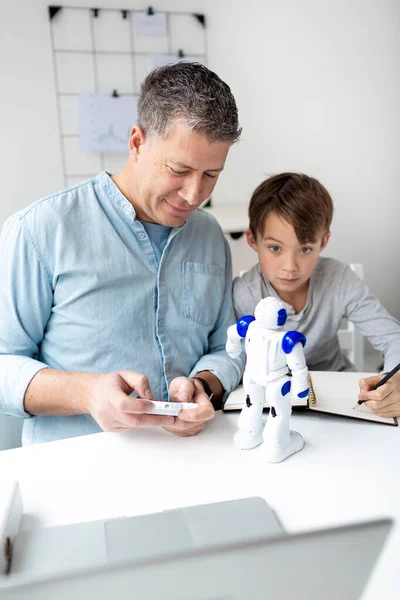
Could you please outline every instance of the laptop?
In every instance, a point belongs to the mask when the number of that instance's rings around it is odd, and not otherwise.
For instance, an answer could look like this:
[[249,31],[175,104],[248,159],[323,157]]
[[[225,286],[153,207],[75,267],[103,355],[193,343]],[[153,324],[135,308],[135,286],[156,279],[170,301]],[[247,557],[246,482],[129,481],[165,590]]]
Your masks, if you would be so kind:
[[392,525],[390,518],[293,535],[286,534],[275,514],[262,498],[245,498],[237,500],[164,511],[160,513],[55,527],[40,528],[18,533],[13,537],[7,574],[0,574],[0,599],[5,600],[75,600],[80,598],[146,600],[287,600],[293,597],[297,600],[355,600],[360,597]]

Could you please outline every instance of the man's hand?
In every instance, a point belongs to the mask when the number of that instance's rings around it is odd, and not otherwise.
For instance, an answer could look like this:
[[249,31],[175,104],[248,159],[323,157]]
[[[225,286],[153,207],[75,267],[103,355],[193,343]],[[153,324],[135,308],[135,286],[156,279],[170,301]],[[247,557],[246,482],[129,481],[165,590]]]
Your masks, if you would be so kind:
[[189,379],[185,377],[178,377],[171,381],[169,389],[169,395],[171,400],[181,402],[193,402],[199,404],[198,408],[187,410],[181,410],[175,420],[174,425],[163,425],[164,429],[178,436],[191,436],[196,434],[204,428],[207,421],[213,418],[215,413],[214,409],[202,385],[199,381]]
[[392,378],[376,390],[371,390],[383,377],[383,375],[372,376],[359,381],[360,391],[358,398],[364,401],[366,405],[374,410],[379,416],[388,418],[400,416],[400,373],[396,373]]
[[[126,370],[97,376],[90,386],[87,407],[88,411],[104,431],[116,431],[129,430],[141,426],[149,426],[172,425],[175,421],[174,417],[150,415],[146,414],[155,406],[151,401],[153,397],[147,377],[133,371]],[[138,394],[137,398],[128,395],[134,391]]]

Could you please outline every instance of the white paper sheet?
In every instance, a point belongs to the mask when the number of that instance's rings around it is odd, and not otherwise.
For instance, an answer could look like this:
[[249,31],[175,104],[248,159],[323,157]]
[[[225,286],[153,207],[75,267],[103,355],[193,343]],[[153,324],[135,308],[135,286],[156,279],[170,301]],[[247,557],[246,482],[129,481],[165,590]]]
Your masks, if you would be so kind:
[[86,93],[81,93],[79,101],[79,119],[80,147],[82,151],[118,153],[128,154],[128,146],[129,136],[132,126],[137,122],[137,98],[133,96],[124,96],[114,97],[110,95],[105,95]]
[[150,15],[146,12],[134,12],[133,17],[134,27],[136,35],[141,36],[167,36],[167,14],[164,12],[156,12]]
[[359,391],[359,386],[358,381],[362,378],[370,377],[376,373],[345,372],[319,371],[311,371],[310,374],[314,391],[316,398],[316,405],[311,407],[310,410],[355,418],[359,418],[370,421],[386,423],[393,425],[397,422],[392,418],[381,417],[364,404],[357,406],[357,398]]

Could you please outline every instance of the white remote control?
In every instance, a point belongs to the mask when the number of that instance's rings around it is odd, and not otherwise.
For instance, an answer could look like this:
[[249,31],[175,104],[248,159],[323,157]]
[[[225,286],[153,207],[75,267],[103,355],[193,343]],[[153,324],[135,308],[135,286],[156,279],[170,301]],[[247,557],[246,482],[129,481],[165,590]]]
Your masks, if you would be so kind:
[[172,402],[154,401],[154,408],[146,414],[162,415],[173,416],[177,416],[181,410],[189,409],[193,409],[198,407],[198,403]]

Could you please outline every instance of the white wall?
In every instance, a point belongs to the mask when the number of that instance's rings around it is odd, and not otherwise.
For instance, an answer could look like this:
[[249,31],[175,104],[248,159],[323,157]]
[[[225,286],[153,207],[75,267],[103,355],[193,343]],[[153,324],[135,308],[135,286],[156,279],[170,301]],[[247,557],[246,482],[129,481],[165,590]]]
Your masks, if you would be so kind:
[[233,151],[215,197],[219,201],[230,199],[237,201],[248,199],[255,186],[267,175],[288,170],[303,171],[320,179],[332,194],[336,209],[332,239],[325,253],[344,261],[365,263],[365,279],[391,312],[400,318],[400,244],[398,231],[400,226],[400,191],[399,180],[400,142],[400,4],[397,0],[261,0],[233,2],[228,0],[210,4],[209,48],[210,66],[229,82],[237,99],[244,131],[242,141]]
[[[286,170],[303,171],[320,179],[332,194],[337,208],[328,254],[347,262],[364,262],[366,280],[391,312],[400,318],[400,245],[398,231],[400,216],[396,163],[400,156],[400,34],[400,3],[395,0],[199,0],[167,0],[151,4],[157,9],[206,12],[209,66],[230,84],[237,100],[244,131],[242,141],[234,147],[214,197],[216,203],[228,202],[247,203],[253,189],[266,175]],[[0,225],[10,213],[63,186],[46,1],[41,0],[21,0],[0,4],[0,133],[0,159],[3,175],[0,209]],[[95,6],[144,8],[145,3],[104,0]],[[61,4],[89,6],[88,0],[75,0]]]
[[[0,227],[8,215],[41,197],[62,188],[64,184],[61,160],[50,33],[47,6],[52,3],[48,0],[19,0],[7,2],[0,0],[0,161],[3,174],[3,184],[0,205]],[[94,3],[89,0],[58,0],[54,4],[69,6],[145,9],[147,4],[138,0],[101,0]],[[168,7],[162,2],[151,2],[155,10],[164,8],[170,10],[204,12],[204,2],[188,0],[168,0]]]

